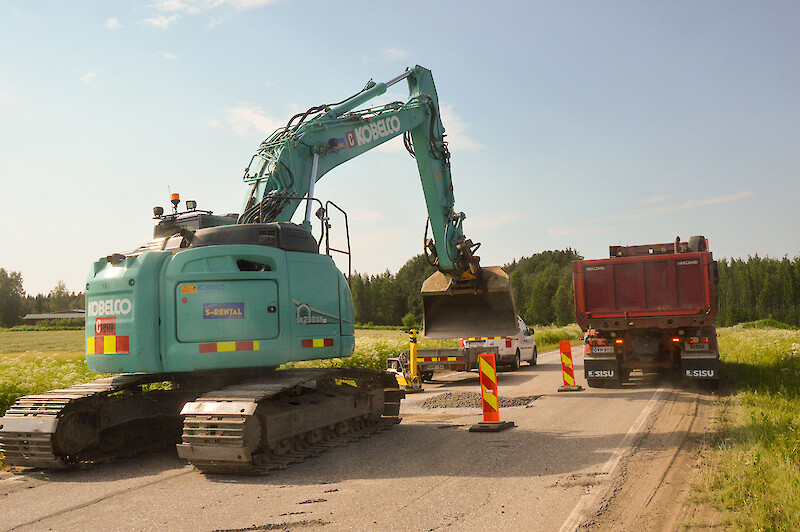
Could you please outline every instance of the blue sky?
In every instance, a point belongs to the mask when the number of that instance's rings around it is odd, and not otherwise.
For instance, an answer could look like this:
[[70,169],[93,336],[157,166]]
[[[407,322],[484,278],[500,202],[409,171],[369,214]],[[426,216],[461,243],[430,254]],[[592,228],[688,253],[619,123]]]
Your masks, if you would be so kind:
[[[793,2],[347,2],[239,0],[186,0],[41,2],[12,0],[0,3],[0,213],[0,267],[22,273],[27,293],[48,292],[62,279],[71,290],[82,290],[91,262],[104,255],[137,247],[152,237],[152,206],[168,204],[169,190],[218,213],[237,212],[247,192],[241,174],[260,141],[297,112],[319,104],[339,101],[360,89],[369,78],[385,82],[415,63],[433,70],[450,147],[457,209],[466,213],[465,235],[479,243],[483,265],[503,264],[541,251],[571,247],[590,259],[606,256],[609,245],[666,242],[699,234],[707,236],[716,257],[798,256],[800,245],[800,4]],[[349,214],[355,270],[368,273],[395,272],[410,257],[420,252],[426,214],[415,166],[398,139],[336,169],[318,182],[316,196],[340,204]],[[405,84],[397,84],[379,103],[406,98]]]

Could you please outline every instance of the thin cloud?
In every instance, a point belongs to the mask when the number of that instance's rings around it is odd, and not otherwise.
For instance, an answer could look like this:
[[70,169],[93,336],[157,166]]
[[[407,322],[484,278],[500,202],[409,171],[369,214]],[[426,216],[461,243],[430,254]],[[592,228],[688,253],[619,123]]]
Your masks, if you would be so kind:
[[442,122],[445,128],[445,139],[452,150],[461,152],[464,151],[480,151],[486,148],[486,146],[466,135],[467,125],[455,111],[453,105],[447,105],[440,108]]
[[570,237],[578,235],[597,234],[607,233],[611,229],[608,227],[599,225],[599,222],[595,220],[585,221],[582,225],[574,226],[569,226],[553,227],[548,230],[548,236],[555,238],[561,238]]
[[105,21],[105,27],[110,30],[116,30],[121,28],[122,27],[118,19],[116,18],[111,18]]
[[189,15],[195,15],[205,13],[219,8],[226,7],[231,8],[235,11],[243,11],[267,6],[276,3],[280,0],[156,0],[149,6],[163,13],[181,13]]
[[357,210],[353,212],[352,217],[353,220],[361,222],[378,222],[386,218],[383,213],[379,211],[371,210],[363,210]]
[[264,136],[274,131],[285,124],[286,120],[281,121],[266,116],[263,110],[260,106],[246,105],[240,105],[227,111],[228,116],[227,120],[230,127],[237,135],[243,136],[247,136],[254,133]]
[[613,215],[610,219],[617,220],[636,220],[648,217],[675,213],[684,211],[693,210],[715,205],[733,202],[755,196],[755,193],[751,191],[744,191],[733,194],[700,200],[689,200],[683,203],[665,207],[653,208],[628,215]]
[[162,59],[167,60],[174,60],[178,59],[178,55],[174,54],[175,53],[166,52],[160,51],[162,52],[158,52],[159,55]]
[[666,195],[658,195],[660,196],[656,196],[649,198],[646,199],[641,202],[644,205],[650,205],[654,204],[661,203],[669,199],[672,196]]
[[98,74],[96,71],[97,70],[93,70],[83,75],[81,79],[83,83],[88,84],[92,82],[97,78]]
[[168,17],[162,15],[158,15],[154,17],[144,19],[142,23],[149,26],[153,28],[162,30],[167,29],[174,23],[178,20],[179,16],[178,14],[174,14]]
[[495,230],[502,227],[517,223],[522,220],[529,218],[532,214],[525,212],[504,212],[500,213],[491,213],[472,216],[468,215],[464,225],[473,230]]
[[384,61],[393,61],[405,59],[409,57],[409,54],[404,50],[399,49],[395,48],[385,49],[382,53],[382,57]]
[[395,61],[403,60],[407,59],[410,55],[407,51],[397,48],[388,48],[375,53],[377,55],[371,55],[365,54],[360,56],[360,62],[365,63],[370,63],[374,61],[390,62]]

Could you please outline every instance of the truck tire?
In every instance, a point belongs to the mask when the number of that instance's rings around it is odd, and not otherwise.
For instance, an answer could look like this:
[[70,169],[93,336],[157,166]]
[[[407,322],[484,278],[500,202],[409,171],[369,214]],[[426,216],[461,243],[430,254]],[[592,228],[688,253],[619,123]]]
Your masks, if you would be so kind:
[[538,350],[536,346],[535,346],[533,350],[533,355],[531,360],[530,363],[531,366],[536,366],[538,363]]
[[425,382],[426,381],[431,381],[433,377],[434,372],[432,371],[426,371],[420,373],[420,377],[421,381]]
[[705,238],[702,236],[693,236],[689,238],[688,246],[689,250],[693,252],[702,252],[707,251]]

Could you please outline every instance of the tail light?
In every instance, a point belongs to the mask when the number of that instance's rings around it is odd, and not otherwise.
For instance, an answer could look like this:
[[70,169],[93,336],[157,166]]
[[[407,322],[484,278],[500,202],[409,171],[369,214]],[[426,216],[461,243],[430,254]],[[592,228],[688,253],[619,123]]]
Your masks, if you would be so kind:
[[672,340],[673,343],[680,343],[681,339],[678,337],[673,337]]
[[506,348],[511,348],[512,346],[512,340],[510,338],[506,338]]
[[465,342],[464,338],[461,338],[460,341],[460,347],[463,348],[465,347]]
[[623,344],[623,339],[619,338],[615,340],[615,343],[618,344]]
[[608,345],[608,340],[605,338],[594,338],[589,340],[589,345],[592,346],[604,346]]

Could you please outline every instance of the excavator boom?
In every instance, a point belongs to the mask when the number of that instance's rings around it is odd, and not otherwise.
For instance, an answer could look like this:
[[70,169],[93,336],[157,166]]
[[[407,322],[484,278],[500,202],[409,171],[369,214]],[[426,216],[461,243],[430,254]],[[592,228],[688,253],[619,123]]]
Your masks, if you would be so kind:
[[[304,198],[312,198],[315,182],[333,168],[399,135],[404,135],[407,149],[416,160],[433,237],[426,241],[426,254],[439,271],[422,288],[424,307],[424,336],[436,338],[475,336],[503,336],[516,332],[516,313],[509,279],[499,267],[483,268],[473,252],[478,246],[464,236],[462,225],[465,215],[454,210],[455,201],[450,171],[450,157],[440,116],[438,98],[430,71],[418,65],[385,83],[368,82],[363,90],[338,104],[316,106],[293,118],[287,126],[276,131],[262,143],[245,173],[244,179],[251,184],[251,191],[238,223],[288,222]],[[362,110],[355,109],[386,91],[388,87],[404,79],[408,81],[409,100]],[[311,202],[308,200],[304,224],[310,229]]]

